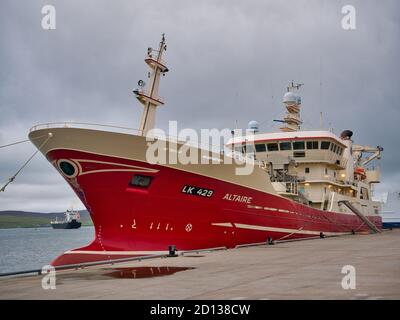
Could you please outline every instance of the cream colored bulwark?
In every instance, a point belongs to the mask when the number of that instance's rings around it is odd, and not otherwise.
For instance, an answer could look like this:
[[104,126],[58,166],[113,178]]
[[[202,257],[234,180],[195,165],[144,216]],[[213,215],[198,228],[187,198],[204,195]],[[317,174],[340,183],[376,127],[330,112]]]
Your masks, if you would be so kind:
[[[51,132],[53,136],[40,151],[45,155],[51,150],[62,149],[67,149],[87,152],[97,154],[141,161],[146,162],[146,156],[147,144],[146,137],[119,133],[95,130],[72,128],[50,128],[33,131],[29,134],[29,138],[38,149],[46,138],[47,134]],[[240,175],[236,174],[236,169],[244,167],[232,161],[232,165],[223,163],[219,164],[165,164],[164,166],[213,178],[258,190],[264,192],[276,194],[271,184],[268,174],[256,165],[250,175]],[[211,153],[209,157],[222,158],[221,154]],[[202,155],[198,151],[199,157]],[[43,136],[43,138],[38,137]]]

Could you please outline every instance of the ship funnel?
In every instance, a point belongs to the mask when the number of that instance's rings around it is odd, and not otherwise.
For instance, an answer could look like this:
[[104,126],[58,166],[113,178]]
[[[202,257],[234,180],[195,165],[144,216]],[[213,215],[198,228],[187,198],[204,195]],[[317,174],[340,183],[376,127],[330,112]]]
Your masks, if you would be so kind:
[[346,140],[350,140],[353,134],[354,133],[350,130],[344,130],[341,134],[341,136],[340,134],[341,139]]

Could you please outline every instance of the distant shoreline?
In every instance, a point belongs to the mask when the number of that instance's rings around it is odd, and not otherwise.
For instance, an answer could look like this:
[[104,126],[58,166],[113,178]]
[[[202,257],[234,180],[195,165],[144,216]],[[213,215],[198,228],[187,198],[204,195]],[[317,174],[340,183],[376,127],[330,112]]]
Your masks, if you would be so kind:
[[[0,231],[3,230],[20,229],[44,229],[48,228],[52,229],[52,227],[50,226],[29,226],[25,227],[0,227]],[[94,227],[94,225],[82,225],[81,228],[92,227]],[[53,229],[56,230],[80,230],[78,229]]]
[[[64,212],[52,213],[39,213],[35,212],[13,211],[0,211],[0,229],[25,228],[36,228],[51,227],[50,221],[56,219],[56,218],[60,220],[64,219]],[[86,210],[80,211],[82,226],[93,226],[90,216]]]

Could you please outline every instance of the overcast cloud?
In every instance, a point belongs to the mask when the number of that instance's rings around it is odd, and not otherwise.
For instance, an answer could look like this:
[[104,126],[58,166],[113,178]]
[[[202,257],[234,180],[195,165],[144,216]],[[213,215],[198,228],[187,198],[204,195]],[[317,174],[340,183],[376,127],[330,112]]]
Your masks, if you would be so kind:
[[[328,0],[269,1],[241,0],[186,1],[168,0],[151,1],[61,0],[2,0],[0,4],[0,145],[26,138],[30,127],[35,124],[56,121],[74,121],[110,124],[138,128],[142,108],[131,93],[139,79],[146,79],[147,67],[143,61],[148,46],[157,47],[162,32],[166,34],[168,49],[165,58],[171,71],[162,79],[160,94],[167,102],[157,113],[157,126],[166,129],[170,120],[177,120],[180,127],[207,128],[246,127],[249,120],[258,120],[262,131],[278,130],[271,121],[285,114],[281,101],[287,83],[292,79],[305,84],[302,91],[304,129],[319,129],[319,113],[323,111],[324,127],[332,127],[338,135],[344,128],[353,130],[355,143],[385,147],[382,161],[383,181],[377,188],[378,192],[400,190],[399,147],[399,71],[400,2],[393,0],[334,1]],[[0,197],[0,210],[61,211],[73,204],[77,208],[84,208],[68,186],[42,155],[38,155]],[[0,185],[4,183],[35,150],[29,142],[12,148],[0,149]],[[56,7],[57,30],[46,31],[41,28],[41,7],[47,3]],[[356,9],[356,30],[346,31],[341,28],[341,7],[351,3]]]

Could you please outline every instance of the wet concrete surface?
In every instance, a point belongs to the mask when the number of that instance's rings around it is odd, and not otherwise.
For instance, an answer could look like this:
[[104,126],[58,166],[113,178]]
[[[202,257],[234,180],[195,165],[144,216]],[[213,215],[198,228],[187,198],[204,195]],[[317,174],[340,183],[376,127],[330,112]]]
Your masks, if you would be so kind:
[[[56,289],[43,290],[42,285],[42,276],[9,277],[0,279],[0,299],[237,299],[363,299],[400,299],[400,229],[372,235],[358,235],[283,243],[272,246],[267,245],[202,253],[201,255],[191,254],[174,258],[162,258],[117,264],[110,266],[100,266],[83,269],[61,271],[56,273]],[[355,289],[343,289],[342,283],[347,274],[341,272],[345,266],[355,267]]]

